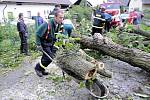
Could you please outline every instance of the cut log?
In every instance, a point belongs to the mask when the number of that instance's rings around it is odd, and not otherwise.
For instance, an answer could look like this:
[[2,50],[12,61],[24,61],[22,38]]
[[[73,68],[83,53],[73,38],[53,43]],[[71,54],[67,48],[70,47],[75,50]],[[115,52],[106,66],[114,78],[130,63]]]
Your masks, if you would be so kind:
[[132,49],[125,47],[122,46],[115,43],[110,39],[106,37],[104,37],[98,33],[94,33],[96,34],[92,37],[82,36],[81,41],[80,39],[80,44],[81,44],[83,48],[87,48],[97,50],[102,52],[110,56],[112,56],[112,57],[128,63],[133,66],[138,67],[145,70],[145,71],[150,72],[150,53],[147,53],[137,49]]
[[81,56],[76,53],[67,53],[69,52],[65,53],[65,51],[62,55],[61,53],[61,56],[57,56],[57,65],[65,72],[69,75],[75,78],[76,79],[81,80],[85,80],[93,78],[96,74],[97,72],[97,67],[93,64],[90,62],[89,62],[81,57]]
[[[130,32],[128,33],[133,33],[138,34],[142,36],[144,36],[150,38],[150,31],[145,31],[140,29],[132,28],[134,29]],[[119,30],[122,31],[126,29],[124,27],[120,27]]]
[[133,33],[135,33],[146,37],[150,38],[150,32],[141,30],[142,29],[133,29]]
[[91,63],[95,64],[96,67],[97,65],[98,70],[97,68],[97,73],[103,76],[110,78],[112,77],[112,72],[109,71],[104,68],[104,63],[102,62],[98,62],[98,61],[94,59],[94,60],[91,61]]

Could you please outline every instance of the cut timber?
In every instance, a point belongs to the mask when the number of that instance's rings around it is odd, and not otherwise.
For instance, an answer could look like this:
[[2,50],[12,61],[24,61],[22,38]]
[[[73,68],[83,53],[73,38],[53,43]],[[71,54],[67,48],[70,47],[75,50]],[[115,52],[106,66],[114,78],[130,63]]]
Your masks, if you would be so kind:
[[112,77],[112,73],[104,68],[105,67],[103,62],[99,62],[94,59],[95,60],[90,61],[94,64],[95,64],[96,67],[97,65],[98,70],[97,68],[97,73],[103,76],[111,78]]
[[75,78],[76,79],[81,80],[85,80],[93,78],[97,72],[97,67],[93,64],[90,62],[89,62],[81,57],[81,56],[76,53],[67,53],[69,52],[65,53],[65,51],[62,55],[61,53],[61,56],[57,57],[57,65],[65,72],[69,75]]
[[121,45],[116,44],[110,39],[106,37],[104,37],[100,34],[98,33],[94,33],[96,34],[92,37],[82,36],[81,41],[80,39],[80,44],[81,44],[83,48],[87,48],[92,49],[103,52],[104,53],[117,59],[121,60],[130,64],[136,67],[138,67],[145,70],[145,71],[150,72],[150,53],[147,53],[137,49],[133,49],[121,46]]
[[142,29],[133,29],[133,32],[140,35],[150,38],[150,32],[141,30]]
[[[145,31],[138,28],[132,28],[134,29],[130,32],[128,33],[133,33],[143,36],[150,38],[150,31]],[[120,27],[119,30],[121,31],[126,29],[124,27]]]

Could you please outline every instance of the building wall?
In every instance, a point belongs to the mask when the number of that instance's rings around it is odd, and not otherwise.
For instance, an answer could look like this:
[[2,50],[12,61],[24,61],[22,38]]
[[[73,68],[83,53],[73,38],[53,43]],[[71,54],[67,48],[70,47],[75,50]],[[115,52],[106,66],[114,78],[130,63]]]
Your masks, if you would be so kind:
[[149,9],[150,9],[150,4],[145,5],[147,4],[143,4],[142,8],[144,9],[142,10]]
[[[18,15],[19,13],[23,13],[25,18],[26,19],[32,18],[31,17],[31,16],[36,16],[38,11],[39,12],[40,12],[41,15],[45,20],[48,16],[49,12],[53,10],[54,6],[55,5],[43,4],[26,4],[20,5],[12,4],[8,4],[5,10],[4,9],[4,14],[5,18],[9,19],[8,18],[8,12],[12,13],[14,18],[17,19],[18,19]],[[2,22],[4,20],[3,13],[2,14],[4,7],[5,9],[5,4],[0,4],[0,13],[1,11],[0,16],[0,22]],[[30,16],[28,15],[32,15]]]
[[131,0],[129,6],[129,11],[133,10],[134,9],[140,9],[138,10],[142,11],[142,0]]

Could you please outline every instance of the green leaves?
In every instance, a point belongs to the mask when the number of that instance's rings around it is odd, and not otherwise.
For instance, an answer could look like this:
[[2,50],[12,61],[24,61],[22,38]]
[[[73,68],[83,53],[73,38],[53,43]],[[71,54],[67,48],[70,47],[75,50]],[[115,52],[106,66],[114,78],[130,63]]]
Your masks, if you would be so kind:
[[82,80],[79,85],[79,88],[84,88],[85,86],[85,84]]
[[[12,68],[19,67],[17,66],[21,63],[25,56],[22,54],[20,54],[20,49],[19,51],[20,45],[20,41],[19,34],[17,30],[15,25],[12,25],[8,23],[4,24],[3,27],[1,24],[0,26],[0,65],[5,68],[6,67]],[[29,48],[32,48],[33,49],[35,45],[34,43],[35,39],[33,28],[35,26],[28,26],[29,32]],[[32,52],[31,50],[30,52]],[[34,55],[35,57],[35,54]]]
[[[125,27],[125,29],[121,31],[117,31],[116,29],[111,29],[111,32],[108,32],[107,31],[106,36],[110,38],[116,43],[124,46],[130,48],[135,48],[148,52],[150,52],[150,45],[146,46],[144,44],[145,39],[146,41],[146,37],[136,34],[133,33],[133,25],[128,25],[126,29]],[[146,26],[142,25],[142,27],[148,28]]]
[[[91,18],[92,8],[84,6],[77,5],[73,5],[75,6],[72,6],[71,10],[70,8],[68,14],[65,15],[68,15],[71,19],[76,13],[77,17],[77,22],[80,22],[84,17],[86,20],[90,20]],[[71,16],[70,17],[70,15],[71,15]]]

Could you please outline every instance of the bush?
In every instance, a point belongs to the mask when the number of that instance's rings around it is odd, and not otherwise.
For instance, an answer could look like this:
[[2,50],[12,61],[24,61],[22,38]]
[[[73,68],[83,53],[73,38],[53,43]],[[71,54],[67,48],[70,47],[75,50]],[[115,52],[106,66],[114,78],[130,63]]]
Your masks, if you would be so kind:
[[[7,67],[16,67],[20,64],[24,57],[24,55],[20,54],[20,41],[19,34],[15,25],[12,25],[8,23],[2,26],[1,24],[0,29],[0,66]],[[29,44],[29,50],[32,50],[35,49],[34,40],[35,42],[35,37],[34,26],[30,25],[27,25],[29,33],[29,38],[28,36],[29,40],[28,42]],[[29,51],[31,52],[33,51]]]
[[0,42],[6,39],[12,39],[10,40],[15,41],[19,40],[18,33],[15,25],[11,25],[7,23],[8,24],[6,24],[2,26],[1,24],[0,29]]
[[77,22],[79,22],[84,18],[87,20],[91,20],[91,16],[92,10],[90,7],[83,7],[79,5],[74,5],[76,6],[72,6],[71,10],[70,8],[68,14],[67,14],[71,19],[76,13],[77,15]]

